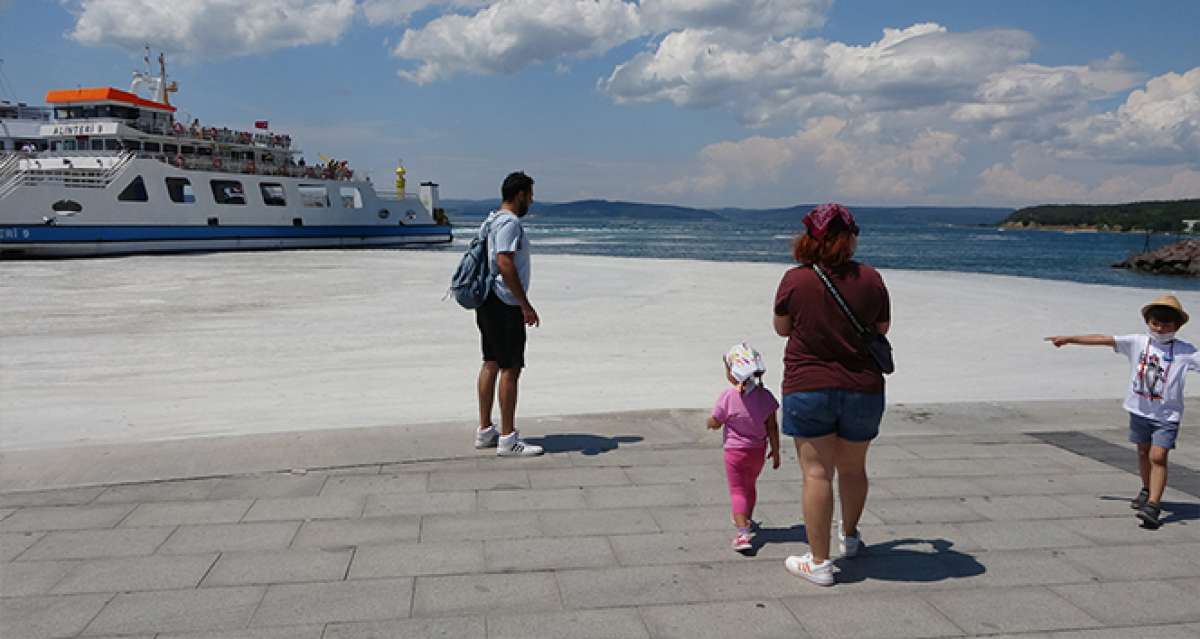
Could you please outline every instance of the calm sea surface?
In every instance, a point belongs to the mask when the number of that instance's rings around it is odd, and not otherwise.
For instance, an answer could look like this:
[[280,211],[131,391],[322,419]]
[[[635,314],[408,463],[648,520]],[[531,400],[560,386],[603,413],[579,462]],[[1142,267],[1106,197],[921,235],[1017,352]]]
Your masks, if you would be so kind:
[[[1200,279],[1146,275],[1113,268],[1109,265],[1145,248],[1145,235],[1108,233],[998,230],[993,228],[930,224],[890,223],[867,224],[860,235],[859,259],[881,268],[969,272],[1020,276],[1100,284],[1157,288],[1167,290],[1200,290]],[[790,243],[796,227],[777,224],[743,225],[730,221],[625,221],[609,223],[541,220],[531,217],[525,225],[536,254],[573,254],[652,258],[791,263]],[[454,231],[460,246],[475,233],[479,222],[463,218]],[[1150,240],[1152,249],[1182,238],[1156,234]]]

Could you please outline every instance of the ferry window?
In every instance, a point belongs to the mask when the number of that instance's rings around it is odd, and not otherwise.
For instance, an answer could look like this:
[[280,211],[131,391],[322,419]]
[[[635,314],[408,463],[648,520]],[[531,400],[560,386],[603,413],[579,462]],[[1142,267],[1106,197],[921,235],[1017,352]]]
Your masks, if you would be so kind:
[[210,184],[215,202],[219,204],[240,205],[245,205],[246,201],[244,191],[241,183],[237,181],[225,180],[212,180]]
[[118,196],[118,201],[144,202],[148,201],[148,197],[145,185],[142,176],[137,176]]
[[320,208],[325,208],[330,207],[330,200],[328,190],[325,186],[309,185],[299,185],[298,188],[300,194],[303,207]]
[[261,183],[260,188],[264,203],[268,206],[286,206],[287,204],[284,189],[282,185],[277,183]]
[[123,143],[126,149],[136,151],[141,149],[141,143],[137,141],[124,141]]
[[196,154],[200,156],[208,157],[213,155],[213,150],[208,147],[198,147]]
[[113,139],[105,140],[105,150],[109,150],[111,151],[116,150],[120,150],[123,148],[121,144],[118,140]]
[[340,192],[343,208],[351,208],[358,209],[363,208],[363,202],[361,194],[358,188],[354,187],[341,187]]
[[195,153],[195,148],[191,146],[181,146],[181,152],[186,155],[191,155]]
[[164,153],[173,154],[177,153],[178,151],[177,145],[171,144],[165,144],[161,147]]
[[90,142],[91,150],[104,150],[104,139],[92,139]]
[[143,146],[143,150],[149,152],[160,152],[160,147],[159,143],[151,142],[146,142]]
[[172,202],[179,203],[195,203],[195,196],[189,180],[185,178],[175,178],[169,177],[165,179],[168,193]]

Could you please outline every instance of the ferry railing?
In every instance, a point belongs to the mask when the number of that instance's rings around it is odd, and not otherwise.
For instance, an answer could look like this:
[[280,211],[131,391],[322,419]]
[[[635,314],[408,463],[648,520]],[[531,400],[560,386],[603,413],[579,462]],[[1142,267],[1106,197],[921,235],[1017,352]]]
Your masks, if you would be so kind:
[[[20,161],[27,158],[18,155],[15,162],[16,170],[7,180],[0,178],[0,198],[5,197],[20,187],[33,187],[45,185],[59,186],[69,188],[106,188],[120,177],[135,156],[132,152],[126,152],[116,156],[115,162],[108,166],[60,168],[20,168]],[[49,158],[56,154],[38,154],[38,158]],[[3,174],[3,167],[7,164],[7,160],[0,167],[0,176]],[[72,157],[80,157],[76,155],[66,154]]]
[[0,199],[4,198],[19,186],[21,177],[20,164],[21,157],[15,153],[0,154]]

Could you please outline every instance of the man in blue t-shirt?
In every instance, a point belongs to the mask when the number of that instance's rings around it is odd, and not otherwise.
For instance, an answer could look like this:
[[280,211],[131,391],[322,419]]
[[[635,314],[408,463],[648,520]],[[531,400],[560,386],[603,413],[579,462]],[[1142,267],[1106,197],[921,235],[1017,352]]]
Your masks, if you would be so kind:
[[[476,311],[477,325],[480,331],[483,363],[478,380],[479,424],[475,441],[476,448],[496,447],[498,456],[532,456],[542,454],[543,448],[524,443],[515,427],[515,417],[519,378],[523,368],[527,326],[537,326],[541,322],[527,295],[531,275],[529,245],[520,220],[529,212],[533,199],[533,179],[522,172],[516,172],[507,176],[502,185],[502,203],[500,209],[492,213],[481,228],[488,228],[489,265],[494,278],[488,299]],[[501,425],[498,432],[490,417],[499,379]]]

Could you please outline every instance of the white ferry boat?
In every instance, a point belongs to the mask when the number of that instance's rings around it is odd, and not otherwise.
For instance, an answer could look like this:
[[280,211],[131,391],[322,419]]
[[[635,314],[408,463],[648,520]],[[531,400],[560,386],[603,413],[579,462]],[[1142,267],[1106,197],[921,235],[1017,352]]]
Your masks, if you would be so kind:
[[[262,130],[238,131],[178,121],[168,96],[178,88],[167,82],[164,59],[159,55],[159,76],[136,72],[130,92],[108,87],[49,91],[45,100],[54,110],[52,121],[39,112],[38,134],[17,146],[0,150],[0,258],[88,256],[164,252],[306,248],[381,247],[452,242],[452,231],[438,200],[438,184],[426,181],[415,194],[406,191],[403,166],[396,169],[396,192],[378,192],[369,179],[358,179],[345,161],[308,165],[287,135]],[[150,89],[150,98],[137,95],[137,88]]]

